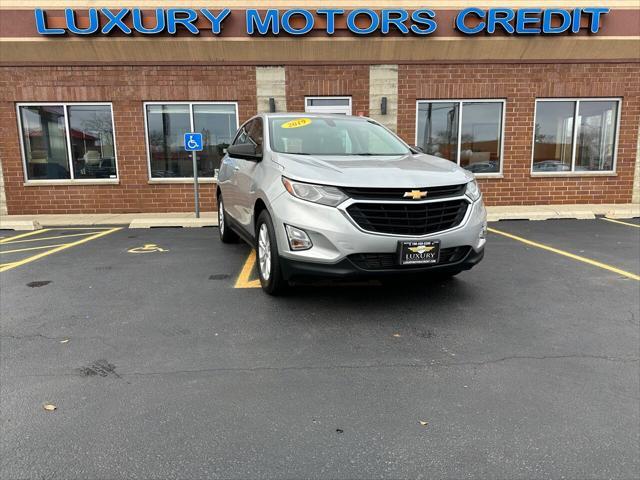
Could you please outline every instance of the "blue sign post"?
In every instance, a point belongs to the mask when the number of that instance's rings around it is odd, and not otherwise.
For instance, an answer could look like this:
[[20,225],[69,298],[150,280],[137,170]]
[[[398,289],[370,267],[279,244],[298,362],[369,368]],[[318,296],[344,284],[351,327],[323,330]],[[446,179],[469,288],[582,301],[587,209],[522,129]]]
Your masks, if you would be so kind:
[[197,161],[196,152],[203,150],[203,142],[202,133],[192,132],[184,134],[184,150],[192,153],[194,186],[195,206],[195,212],[196,218],[200,218],[199,197],[199,190],[197,168]]

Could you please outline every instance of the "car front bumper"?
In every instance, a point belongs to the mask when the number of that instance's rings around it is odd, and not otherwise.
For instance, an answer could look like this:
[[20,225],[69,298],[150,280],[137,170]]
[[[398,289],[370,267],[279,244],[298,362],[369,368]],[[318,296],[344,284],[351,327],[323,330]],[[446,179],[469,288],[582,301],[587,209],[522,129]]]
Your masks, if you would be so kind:
[[[351,218],[346,210],[355,200],[348,200],[337,208],[320,205],[295,198],[287,193],[278,197],[272,205],[272,213],[283,270],[287,279],[299,276],[342,276],[412,272],[441,269],[454,266],[460,269],[470,268],[481,260],[484,251],[486,228],[486,211],[481,198],[474,202],[464,197],[469,203],[465,216],[459,225],[450,229],[422,236],[389,235],[364,231]],[[405,240],[439,240],[441,251],[451,251],[456,248],[464,248],[446,264],[419,266],[399,266],[396,257],[398,242]],[[290,249],[284,224],[300,228],[306,232],[314,245],[310,250],[294,251]],[[362,262],[361,255],[373,258],[373,262]],[[378,265],[376,257],[381,258]]]

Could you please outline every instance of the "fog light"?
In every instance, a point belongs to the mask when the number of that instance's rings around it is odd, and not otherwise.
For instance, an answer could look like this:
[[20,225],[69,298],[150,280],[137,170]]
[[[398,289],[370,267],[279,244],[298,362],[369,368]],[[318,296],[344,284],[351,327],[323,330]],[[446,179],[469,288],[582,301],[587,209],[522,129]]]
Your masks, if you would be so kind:
[[485,223],[481,229],[479,236],[480,239],[486,239],[487,233],[487,224]]
[[305,231],[301,229],[285,224],[285,227],[289,243],[290,249],[295,251],[306,250],[310,249],[313,245],[309,237]]

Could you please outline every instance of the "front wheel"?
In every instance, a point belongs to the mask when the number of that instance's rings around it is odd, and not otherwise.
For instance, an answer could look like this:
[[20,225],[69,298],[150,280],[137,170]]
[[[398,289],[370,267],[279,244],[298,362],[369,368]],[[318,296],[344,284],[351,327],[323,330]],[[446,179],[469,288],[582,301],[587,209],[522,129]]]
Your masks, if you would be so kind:
[[263,210],[259,216],[256,227],[257,235],[256,247],[259,276],[262,288],[265,292],[271,295],[277,295],[283,293],[288,287],[288,283],[283,277],[280,263],[274,226],[268,211]]

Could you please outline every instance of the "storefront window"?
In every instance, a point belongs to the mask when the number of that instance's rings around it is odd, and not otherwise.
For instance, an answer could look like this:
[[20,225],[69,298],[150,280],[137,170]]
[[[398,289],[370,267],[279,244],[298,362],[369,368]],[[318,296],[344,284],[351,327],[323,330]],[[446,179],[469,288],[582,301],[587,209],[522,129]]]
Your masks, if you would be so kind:
[[533,155],[533,172],[543,173],[548,172],[584,172],[613,171],[614,167],[616,129],[618,114],[618,100],[538,100],[536,104],[536,114]]
[[203,151],[198,153],[197,157],[199,172],[199,176],[214,177],[215,171],[219,168],[221,160],[224,155],[224,150],[230,143],[237,129],[237,121],[235,105],[231,104],[195,104],[193,107],[194,131],[203,133]]
[[27,180],[116,179],[117,175],[111,105],[67,104],[59,105],[20,105],[19,109]]
[[305,112],[309,113],[324,114],[330,114],[351,115],[352,113],[351,97],[305,97]]
[[190,132],[200,132],[203,136],[203,150],[196,155],[198,172],[198,176],[214,178],[225,150],[237,129],[237,114],[236,105],[232,103],[188,103],[169,104],[146,104],[148,142],[151,178],[181,178],[193,176],[192,155],[184,150],[183,141],[184,134]]
[[107,105],[96,106],[73,105],[68,107],[72,163],[75,178],[116,178],[115,149],[112,126],[111,109]]
[[491,101],[438,101],[418,103],[417,134],[417,145],[429,154],[450,160],[475,173],[499,173],[501,169],[503,121],[504,102],[499,100]]
[[423,150],[426,153],[450,160],[457,163],[458,155],[458,149],[459,103],[445,102],[427,102],[418,104],[418,144]]
[[46,179],[70,179],[68,152],[67,151],[64,106],[24,106],[20,108],[27,178],[31,180]]

